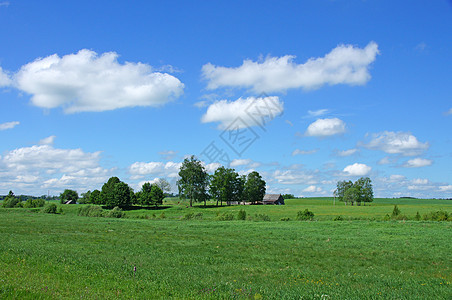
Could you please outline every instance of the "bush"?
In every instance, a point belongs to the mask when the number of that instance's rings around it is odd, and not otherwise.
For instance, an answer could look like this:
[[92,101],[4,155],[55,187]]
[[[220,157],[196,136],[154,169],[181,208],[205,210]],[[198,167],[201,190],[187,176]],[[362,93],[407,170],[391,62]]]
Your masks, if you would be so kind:
[[296,220],[302,221],[309,220],[313,220],[315,214],[307,209],[303,210],[305,211],[298,211],[297,215]]
[[104,213],[101,207],[88,205],[88,206],[79,207],[77,216],[97,217],[103,217],[104,215]]
[[393,210],[392,215],[393,218],[398,216],[401,212],[399,208],[398,209],[397,205],[395,205]]
[[121,218],[125,216],[125,214],[122,209],[117,206],[110,211],[106,214],[106,217],[115,218]]
[[335,217],[334,216],[333,221],[342,221],[345,219],[340,215],[339,215]]
[[281,221],[290,221],[290,218],[288,217],[284,217],[279,220]]
[[2,206],[2,207],[7,208],[12,208],[20,206],[20,199],[13,197],[8,197],[3,201]]
[[429,212],[429,213],[423,215],[423,220],[438,221],[452,221],[452,215],[447,213],[448,212],[444,211],[440,210],[440,211],[433,212]]
[[240,220],[246,220],[246,215],[247,215],[245,210],[241,209],[238,213],[237,219]]
[[189,220],[194,219],[198,220],[202,219],[203,215],[202,213],[198,213],[196,214],[192,213],[188,213],[181,219],[185,220]]
[[222,214],[217,216],[216,219],[220,221],[230,221],[234,219],[234,215],[231,213],[224,213]]
[[414,218],[414,220],[419,221],[421,220],[421,214],[420,216],[419,212],[417,212]]
[[256,221],[271,221],[269,216],[265,214],[255,214],[254,219]]
[[160,219],[165,219],[166,217],[164,212],[162,212],[159,216]]
[[50,204],[45,207],[44,207],[43,211],[44,213],[55,214],[57,213],[57,205],[53,203]]
[[43,199],[26,199],[28,200],[24,202],[23,205],[24,208],[33,208],[44,207],[45,205],[45,200]]

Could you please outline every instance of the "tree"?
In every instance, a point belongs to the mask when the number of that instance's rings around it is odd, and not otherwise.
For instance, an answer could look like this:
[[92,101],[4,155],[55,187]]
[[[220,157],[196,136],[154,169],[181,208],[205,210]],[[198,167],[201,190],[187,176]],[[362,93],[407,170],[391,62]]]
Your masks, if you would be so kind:
[[20,205],[20,199],[16,197],[12,191],[9,191],[9,193],[4,199],[2,203],[2,207],[7,208],[12,208],[18,206],[16,205]]
[[334,192],[334,196],[338,198],[339,202],[340,201],[346,202],[344,204],[351,203],[352,206],[355,202],[359,205],[363,202],[363,203],[368,202],[373,202],[373,190],[371,181],[369,177],[361,177],[354,183],[351,181],[340,181],[337,183],[337,187]]
[[219,167],[211,177],[209,188],[210,194],[217,202],[217,207],[219,200],[222,206],[223,201],[227,202],[231,201],[235,201],[239,202],[243,199],[244,181],[243,177],[240,177],[238,173],[236,173],[234,169],[227,168],[223,167]]
[[111,177],[102,187],[100,194],[100,204],[112,207],[118,206],[119,207],[125,207],[130,206],[132,198],[130,194],[134,192],[127,184],[123,182],[117,177]]
[[165,192],[168,193],[171,191],[171,185],[166,179],[160,178],[154,183],[165,193]]
[[163,192],[161,188],[156,184],[152,184],[151,187],[150,193],[152,204],[155,206],[161,205],[163,202],[164,197],[165,197]]
[[71,200],[73,201],[77,201],[79,197],[78,198],[78,194],[76,191],[68,189],[65,189],[63,193],[60,194],[60,200],[62,204],[66,203],[66,202]]
[[262,201],[266,191],[266,183],[262,178],[260,174],[256,171],[252,171],[254,172],[249,173],[247,177],[246,182],[244,186],[244,190],[245,196],[250,202],[255,203],[258,201]]
[[112,177],[102,186],[100,196],[100,203],[98,204],[107,205],[107,203],[112,202],[114,197],[114,192],[115,184],[121,182],[119,178],[117,177]]
[[95,189],[90,194],[89,199],[89,203],[94,204],[101,204],[101,200],[100,195],[101,192],[99,190]]
[[79,196],[82,196],[80,197],[79,202],[81,204],[86,204],[91,203],[90,200],[91,191],[89,189],[87,192],[83,193]]
[[190,208],[194,200],[199,202],[203,201],[206,206],[206,201],[208,197],[207,189],[209,182],[209,176],[206,171],[201,161],[198,160],[194,155],[189,158],[185,158],[180,168],[179,174],[180,178],[177,183],[179,191],[179,194],[182,199],[188,198],[190,203]]
[[138,200],[139,204],[146,205],[150,205],[152,204],[151,189],[152,187],[150,183],[149,182],[145,182],[142,186],[141,191],[140,191],[138,196],[139,198]]

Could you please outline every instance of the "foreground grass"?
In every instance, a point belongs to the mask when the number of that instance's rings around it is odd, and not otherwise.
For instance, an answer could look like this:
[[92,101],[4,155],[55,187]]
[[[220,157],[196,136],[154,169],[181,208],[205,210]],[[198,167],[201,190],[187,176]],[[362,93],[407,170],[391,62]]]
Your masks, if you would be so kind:
[[166,298],[261,299],[388,299],[451,299],[452,255],[450,248],[452,237],[452,222],[381,222],[377,221],[267,222],[232,221],[224,222],[208,220],[194,221],[183,221],[172,219],[145,220],[78,217],[70,212],[65,215],[48,215],[23,209],[0,209],[0,298],[42,299],[51,298]]

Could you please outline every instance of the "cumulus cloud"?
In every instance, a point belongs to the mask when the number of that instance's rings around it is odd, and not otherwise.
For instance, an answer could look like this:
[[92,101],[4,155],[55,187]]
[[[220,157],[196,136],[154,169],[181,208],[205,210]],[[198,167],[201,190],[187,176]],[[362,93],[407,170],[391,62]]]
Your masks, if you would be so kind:
[[354,163],[354,164],[346,166],[343,170],[344,173],[349,176],[363,176],[368,175],[372,168],[371,167],[364,164],[358,163]]
[[345,133],[346,129],[345,122],[337,118],[333,118],[331,119],[319,119],[309,125],[305,133],[306,136],[310,136],[325,137]]
[[[277,96],[271,96],[267,97],[257,97],[240,98],[235,101],[220,100],[215,102],[209,106],[206,112],[201,119],[202,123],[219,122],[219,129],[227,129],[230,125],[234,123],[232,130],[239,128],[245,128],[253,126],[263,126],[270,121],[283,112],[283,103]],[[240,121],[236,121],[239,117]]]
[[63,107],[66,113],[71,113],[87,111],[104,111],[127,107],[146,106],[160,106],[180,96],[183,92],[184,85],[175,77],[166,73],[156,72],[148,64],[127,62],[122,64],[117,61],[118,55],[114,52],[109,52],[99,55],[93,51],[84,49],[75,54],[71,54],[60,57],[56,54],[44,58],[40,58],[22,67],[15,75],[15,87],[31,95],[31,102],[38,107],[49,108]]
[[166,177],[173,178],[178,177],[178,173],[181,165],[181,163],[178,163],[170,161],[166,163],[160,162],[136,162],[129,166],[129,172],[133,179],[139,179],[150,175],[158,177]]
[[0,87],[6,87],[12,84],[12,80],[10,78],[7,73],[6,74],[0,66]]
[[4,130],[11,129],[20,124],[20,122],[18,121],[11,121],[13,122],[8,122],[0,124],[0,131]]
[[452,192],[452,185],[442,185],[444,186],[439,186],[439,190],[442,192]]
[[394,132],[386,131],[381,133],[373,134],[371,140],[367,144],[361,143],[361,145],[369,149],[383,151],[390,154],[401,154],[405,156],[413,156],[418,155],[422,153],[429,148],[429,144],[427,142],[423,143],[419,141],[416,137],[409,133],[405,132]]
[[251,60],[244,60],[241,66],[233,68],[218,66],[208,63],[202,67],[202,75],[204,79],[208,81],[207,89],[216,89],[222,87],[250,88],[257,92],[266,92],[285,91],[292,88],[315,89],[327,84],[332,85],[339,84],[360,85],[364,84],[370,79],[369,68],[370,64],[374,62],[379,51],[378,46],[375,42],[371,42],[364,48],[360,48],[349,45],[339,45],[323,57],[315,58],[311,58],[303,64],[298,64],[294,62],[295,56],[287,55],[280,57],[267,57],[265,60],[256,62]]
[[307,150],[296,149],[292,152],[292,156],[301,155],[308,155],[313,154],[317,152],[318,152],[319,149]]
[[271,178],[275,178],[278,183],[283,184],[293,185],[294,184],[308,184],[313,185],[318,183],[318,181],[316,177],[313,173],[307,171],[297,170],[285,170],[283,171],[279,170],[275,170],[271,176]]
[[423,167],[432,165],[433,161],[428,159],[420,158],[416,158],[409,160],[402,166],[408,168],[412,168]]
[[19,148],[8,152],[0,159],[0,190],[8,190],[13,188],[16,192],[36,194],[37,193],[46,193],[48,189],[57,192],[62,192],[66,187],[80,191],[97,188],[107,180],[112,170],[102,168],[99,163],[101,152],[88,153],[80,149],[61,149],[55,148],[50,145],[33,145],[35,146]]

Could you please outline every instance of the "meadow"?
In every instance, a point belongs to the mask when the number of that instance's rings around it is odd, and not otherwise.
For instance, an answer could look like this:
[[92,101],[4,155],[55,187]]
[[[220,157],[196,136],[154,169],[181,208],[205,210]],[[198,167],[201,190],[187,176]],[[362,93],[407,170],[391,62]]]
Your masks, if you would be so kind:
[[[394,204],[411,220],[418,211],[421,215],[438,209],[452,212],[452,200],[394,199],[377,199],[369,206],[345,206],[328,198],[287,200],[285,206],[244,206],[216,207],[212,205],[188,207],[177,199],[166,199],[161,209],[139,209],[126,211],[126,218],[83,217],[76,214],[81,205],[61,205],[64,214],[44,214],[38,209],[0,209],[0,299],[109,298],[144,299],[452,299],[452,253],[450,246],[452,238],[452,222],[416,221],[384,221],[386,215],[391,214]],[[240,209],[245,210],[252,220],[218,221],[220,215],[229,214],[236,216]],[[295,221],[296,213],[307,208],[315,213],[314,221]],[[254,216],[266,214],[271,221],[262,221]],[[343,221],[331,221],[339,215],[343,217]],[[199,216],[187,220],[187,216]]]

